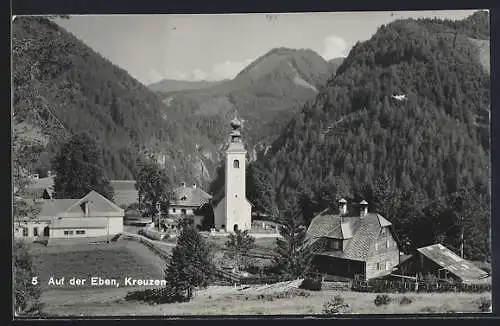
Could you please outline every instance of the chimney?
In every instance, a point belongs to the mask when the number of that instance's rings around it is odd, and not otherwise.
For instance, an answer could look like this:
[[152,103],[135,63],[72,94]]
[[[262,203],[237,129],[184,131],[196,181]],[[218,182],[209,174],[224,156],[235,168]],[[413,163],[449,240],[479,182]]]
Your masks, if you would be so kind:
[[343,198],[342,197],[339,201],[339,213],[340,215],[344,215],[347,214],[347,201]]
[[85,215],[85,217],[88,217],[89,213],[89,202],[87,201],[83,203]]
[[195,189],[196,189],[197,186],[196,183],[193,183],[192,188]]
[[182,181],[181,186],[185,188],[186,187],[186,183],[184,181],[183,183]]
[[365,217],[368,213],[368,202],[367,202],[364,200],[360,202],[360,216],[361,218]]

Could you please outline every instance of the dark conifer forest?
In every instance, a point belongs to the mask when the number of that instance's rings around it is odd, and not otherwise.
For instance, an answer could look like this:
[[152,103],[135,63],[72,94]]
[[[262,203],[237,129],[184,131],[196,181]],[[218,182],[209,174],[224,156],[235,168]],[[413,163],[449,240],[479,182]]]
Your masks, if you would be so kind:
[[198,134],[193,126],[181,126],[175,120],[162,116],[164,104],[158,96],[132,77],[124,70],[114,65],[48,18],[40,17],[16,17],[12,26],[13,91],[14,101],[15,125],[23,126],[30,132],[41,130],[36,138],[42,139],[45,146],[41,151],[40,158],[30,169],[39,171],[42,176],[50,169],[50,161],[64,141],[73,134],[83,132],[90,134],[102,146],[105,171],[110,179],[133,179],[136,157],[145,153],[165,154],[167,163],[175,180],[192,180],[203,181],[208,177],[201,174],[199,167],[203,164],[210,164],[197,149],[202,148],[208,152],[205,139]]
[[[477,41],[489,40],[489,18],[487,12],[478,12],[463,21],[444,21],[435,19],[399,20],[383,26],[368,41],[356,44],[337,71],[311,105],[305,105],[299,114],[292,119],[264,159],[270,162],[277,194],[277,203],[282,210],[296,200],[302,204],[306,223],[317,212],[334,203],[340,197],[348,198],[353,206],[363,198],[371,204],[371,209],[380,213],[393,222],[406,248],[414,249],[422,245],[439,242],[457,250],[463,242],[466,257],[484,260],[489,254],[489,235],[490,153],[489,138],[490,82],[489,72],[481,63]],[[465,241],[459,241],[463,229]]]
[[489,14],[480,11],[463,20],[413,19],[397,20],[379,28],[369,40],[355,44],[346,58],[326,61],[311,50],[273,49],[252,63],[232,80],[160,94],[152,91],[47,18],[39,17],[17,17],[13,24],[12,40],[14,128],[36,153],[37,159],[22,168],[43,174],[52,168],[50,162],[61,146],[72,135],[85,132],[92,136],[101,149],[107,179],[133,179],[139,157],[150,154],[166,156],[166,171],[171,182],[197,182],[214,195],[224,186],[224,173],[219,167],[224,143],[228,140],[229,121],[237,110],[243,120],[244,139],[252,162],[248,168],[247,195],[260,211],[278,216],[291,210],[299,210],[301,221],[308,225],[315,214],[332,205],[341,197],[347,198],[350,211],[357,214],[357,204],[364,198],[369,204],[369,209],[382,215],[394,224],[402,249],[406,252],[435,243],[441,243],[472,260],[490,260],[490,123]]

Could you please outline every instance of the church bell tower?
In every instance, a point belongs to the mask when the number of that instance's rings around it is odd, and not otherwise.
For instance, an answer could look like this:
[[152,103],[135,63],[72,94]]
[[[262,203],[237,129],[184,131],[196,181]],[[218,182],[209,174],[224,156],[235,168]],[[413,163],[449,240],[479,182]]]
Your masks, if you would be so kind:
[[246,156],[247,152],[242,141],[241,130],[241,121],[236,117],[230,122],[231,128],[229,143],[226,153],[225,172],[225,197],[218,205],[216,209],[215,216],[216,227],[224,229],[229,232],[231,232],[237,229],[242,230],[246,230],[251,228],[251,205],[246,197]]

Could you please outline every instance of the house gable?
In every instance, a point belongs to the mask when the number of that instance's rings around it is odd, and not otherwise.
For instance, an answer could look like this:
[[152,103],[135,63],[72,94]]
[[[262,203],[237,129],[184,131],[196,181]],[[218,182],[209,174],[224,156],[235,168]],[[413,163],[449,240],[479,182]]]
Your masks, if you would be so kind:
[[62,215],[65,217],[81,217],[85,216],[84,205],[87,204],[89,205],[89,212],[88,216],[91,217],[113,216],[120,217],[124,217],[124,210],[106,198],[95,191],[91,191],[85,196],[77,201],[66,210]]

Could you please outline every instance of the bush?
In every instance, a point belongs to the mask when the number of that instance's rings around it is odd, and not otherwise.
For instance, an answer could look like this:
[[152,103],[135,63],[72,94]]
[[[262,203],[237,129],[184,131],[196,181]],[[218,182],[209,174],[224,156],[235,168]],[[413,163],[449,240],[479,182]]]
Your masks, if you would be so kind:
[[321,279],[317,278],[307,278],[303,280],[299,287],[301,289],[316,291],[320,291],[322,287],[322,283]]
[[404,295],[400,301],[400,305],[407,305],[412,303],[414,301],[409,297],[405,296]]
[[491,312],[491,305],[492,307],[491,299],[486,297],[481,297],[478,301],[478,308],[480,312]]
[[389,304],[391,301],[392,300],[390,296],[386,294],[380,294],[382,295],[377,295],[374,301],[374,302],[376,306],[385,305]]
[[340,295],[336,295],[333,299],[324,303],[323,308],[323,314],[328,315],[340,314],[347,313],[350,311],[350,306],[344,302],[344,300]]

